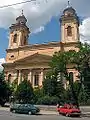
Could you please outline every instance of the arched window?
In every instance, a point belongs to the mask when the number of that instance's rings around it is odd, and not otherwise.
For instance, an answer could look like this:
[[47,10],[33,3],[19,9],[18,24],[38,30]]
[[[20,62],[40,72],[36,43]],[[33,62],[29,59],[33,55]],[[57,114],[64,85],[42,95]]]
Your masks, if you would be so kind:
[[34,76],[34,86],[38,86],[39,84],[39,75],[37,74],[35,75]]
[[17,41],[17,34],[15,34],[13,39],[13,43],[16,43]]
[[11,58],[14,58],[14,55],[11,55]]
[[70,72],[69,74],[70,84],[72,84],[74,80],[73,72]]
[[27,44],[26,37],[25,35],[24,37],[24,45],[26,45]]
[[67,36],[72,36],[72,28],[73,27],[69,26],[67,28]]
[[9,74],[8,77],[8,83],[12,82],[11,81],[11,74]]

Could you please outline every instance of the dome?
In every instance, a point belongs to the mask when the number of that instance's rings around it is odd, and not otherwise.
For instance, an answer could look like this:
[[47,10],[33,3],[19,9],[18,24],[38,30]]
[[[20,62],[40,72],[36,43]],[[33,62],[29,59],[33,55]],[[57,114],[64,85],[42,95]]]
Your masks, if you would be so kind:
[[75,9],[71,7],[69,7],[67,8],[63,11],[64,16],[65,15],[75,15],[76,13]]
[[23,9],[22,11],[22,15],[16,18],[17,25],[18,24],[26,24],[27,20],[23,14]]
[[70,7],[70,4],[68,0],[68,5],[66,9],[64,9],[63,14],[66,16],[71,16],[76,15],[76,12],[74,8],[73,9],[71,5]]

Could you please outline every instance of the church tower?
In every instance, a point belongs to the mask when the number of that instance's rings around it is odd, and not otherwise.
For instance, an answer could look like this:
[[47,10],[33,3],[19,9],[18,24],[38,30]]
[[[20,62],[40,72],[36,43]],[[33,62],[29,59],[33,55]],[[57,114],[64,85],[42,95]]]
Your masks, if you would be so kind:
[[8,48],[11,49],[17,48],[21,46],[24,46],[28,44],[28,37],[30,32],[28,27],[26,25],[27,20],[23,14],[23,12],[22,10],[22,15],[16,18],[16,23],[11,25],[10,28],[10,35],[9,44]]
[[73,9],[70,5],[69,0],[68,2],[68,6],[67,7],[63,12],[63,14],[60,19],[61,27],[61,42],[64,43],[74,43],[79,41],[79,19],[76,13],[75,9]]

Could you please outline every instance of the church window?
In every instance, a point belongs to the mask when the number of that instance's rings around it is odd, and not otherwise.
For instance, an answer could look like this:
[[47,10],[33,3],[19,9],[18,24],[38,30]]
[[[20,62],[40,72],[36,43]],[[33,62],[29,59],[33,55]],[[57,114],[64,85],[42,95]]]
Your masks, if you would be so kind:
[[69,74],[69,78],[72,85],[74,79],[73,72],[70,72]]
[[14,35],[13,43],[16,43],[17,41],[17,34]]
[[14,58],[14,55],[11,55],[11,58]]
[[12,82],[11,81],[11,74],[9,74],[8,77],[8,83]]
[[34,76],[34,86],[38,86],[39,84],[39,75],[37,74],[35,75]]
[[24,38],[24,45],[26,45],[26,35]]
[[69,26],[67,28],[67,36],[72,36],[72,28],[73,27]]

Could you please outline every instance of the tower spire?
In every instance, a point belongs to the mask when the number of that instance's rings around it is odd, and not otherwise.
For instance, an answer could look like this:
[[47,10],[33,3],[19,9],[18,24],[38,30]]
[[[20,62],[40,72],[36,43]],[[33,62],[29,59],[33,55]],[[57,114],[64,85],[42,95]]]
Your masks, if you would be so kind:
[[23,16],[23,9],[21,15]]
[[67,8],[71,7],[70,6],[70,1],[68,1],[68,5]]

